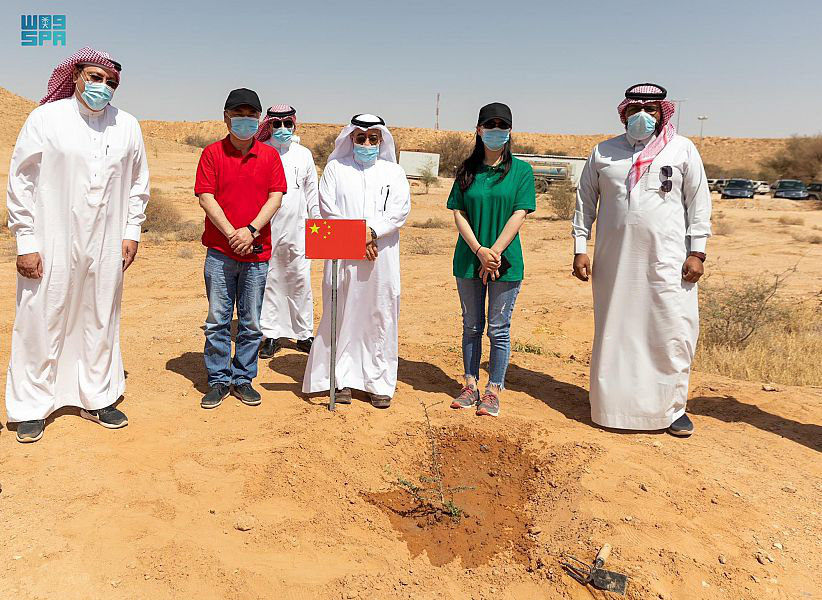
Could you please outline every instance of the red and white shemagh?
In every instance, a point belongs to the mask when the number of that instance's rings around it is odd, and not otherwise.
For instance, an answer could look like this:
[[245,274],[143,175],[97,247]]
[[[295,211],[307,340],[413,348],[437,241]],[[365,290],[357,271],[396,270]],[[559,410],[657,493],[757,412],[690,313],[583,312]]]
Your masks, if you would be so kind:
[[[671,120],[675,112],[675,106],[673,102],[666,100],[641,100],[625,98],[617,108],[622,123],[627,124],[625,113],[629,105],[636,104],[646,104],[659,102],[662,113],[661,131],[653,141],[644,148],[630,169],[627,181],[628,194],[637,183],[656,157],[668,143],[672,140],[676,133],[675,128]],[[626,93],[662,93],[665,91],[654,85],[639,85],[631,88]]]
[[262,143],[270,139],[273,131],[272,120],[276,119],[278,120],[289,119],[293,120],[295,127],[297,122],[296,111],[292,106],[285,104],[276,104],[267,109],[266,115],[256,135],[256,139]]
[[119,84],[120,78],[120,72],[108,53],[94,50],[88,47],[84,47],[60,63],[54,70],[48,82],[47,93],[40,101],[40,105],[69,97],[75,93],[75,84],[73,80],[74,67],[81,64],[91,64],[103,67],[113,72]]

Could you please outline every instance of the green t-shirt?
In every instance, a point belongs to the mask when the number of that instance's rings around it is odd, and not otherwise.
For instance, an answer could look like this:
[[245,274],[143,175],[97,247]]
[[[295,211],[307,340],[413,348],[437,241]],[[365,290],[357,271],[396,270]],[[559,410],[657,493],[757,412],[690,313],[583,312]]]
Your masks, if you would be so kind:
[[[447,202],[447,209],[464,211],[475,235],[482,246],[489,248],[495,243],[513,213],[518,210],[525,210],[529,213],[536,210],[534,177],[532,167],[527,163],[514,157],[508,175],[497,184],[500,168],[484,166],[478,171],[470,188],[463,193],[455,180]],[[453,259],[453,275],[459,278],[475,278],[480,262],[462,237],[458,236]],[[499,281],[521,281],[524,277],[524,265],[520,238],[518,234],[502,253],[512,265]]]

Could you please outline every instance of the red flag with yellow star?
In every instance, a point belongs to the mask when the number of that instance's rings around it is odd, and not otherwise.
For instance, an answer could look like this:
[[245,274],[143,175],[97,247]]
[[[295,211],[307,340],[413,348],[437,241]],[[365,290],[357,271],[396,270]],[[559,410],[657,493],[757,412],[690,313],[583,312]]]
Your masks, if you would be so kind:
[[306,258],[313,259],[338,259],[361,260],[365,259],[366,233],[366,221],[350,219],[306,219],[305,242]]

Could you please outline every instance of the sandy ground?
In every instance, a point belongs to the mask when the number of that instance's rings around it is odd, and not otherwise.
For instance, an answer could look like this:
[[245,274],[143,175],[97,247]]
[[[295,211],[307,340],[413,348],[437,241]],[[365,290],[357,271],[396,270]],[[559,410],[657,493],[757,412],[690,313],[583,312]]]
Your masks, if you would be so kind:
[[[806,599],[818,597],[822,438],[822,389],[810,387],[763,392],[761,382],[742,382],[698,372],[693,377],[689,408],[698,433],[686,441],[661,434],[612,433],[592,426],[587,407],[587,367],[593,327],[590,289],[570,276],[569,226],[539,212],[524,226],[527,278],[513,318],[512,339],[540,347],[543,354],[513,353],[500,419],[482,418],[446,407],[461,374],[459,306],[450,266],[455,233],[444,207],[447,182],[427,195],[415,195],[409,225],[403,231],[403,287],[398,390],[391,410],[379,412],[360,400],[331,414],[320,399],[299,394],[306,356],[290,348],[259,365],[263,405],[251,409],[232,399],[210,413],[198,408],[206,380],[201,355],[206,307],[202,278],[203,249],[199,244],[144,242],[126,281],[121,336],[129,386],[121,407],[131,418],[128,428],[110,432],[66,410],[50,419],[43,440],[34,445],[18,445],[8,428],[0,432],[1,597],[26,599],[305,598],[602,598],[563,575],[558,560],[566,551],[589,561],[604,541],[614,545],[609,567],[630,574],[628,598]],[[800,203],[759,200],[752,203],[716,202],[735,230],[710,242],[708,268],[734,278],[799,266],[786,291],[803,297],[822,288],[822,246],[795,241],[794,234],[809,235],[822,225],[822,213]],[[449,479],[474,488],[457,493],[454,500],[470,513],[458,526],[440,521],[411,525],[396,511],[396,477],[425,475],[429,437],[421,402],[428,408]],[[153,181],[191,217],[199,217],[190,186],[197,154],[175,146],[151,152]],[[0,258],[0,325],[7,341],[0,346],[0,364],[7,364],[16,293],[12,251]],[[779,226],[779,216],[802,214],[804,225]],[[446,220],[445,228],[413,227],[431,217]],[[315,298],[319,299],[320,264],[313,271]]]

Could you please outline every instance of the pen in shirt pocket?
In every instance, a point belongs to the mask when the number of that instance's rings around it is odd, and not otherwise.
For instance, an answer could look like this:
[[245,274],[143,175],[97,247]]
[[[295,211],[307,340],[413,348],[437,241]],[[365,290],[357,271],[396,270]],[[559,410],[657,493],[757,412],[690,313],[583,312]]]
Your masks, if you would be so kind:
[[387,185],[385,191],[385,197],[383,210],[384,212],[387,208],[387,202],[390,192],[390,185]]

